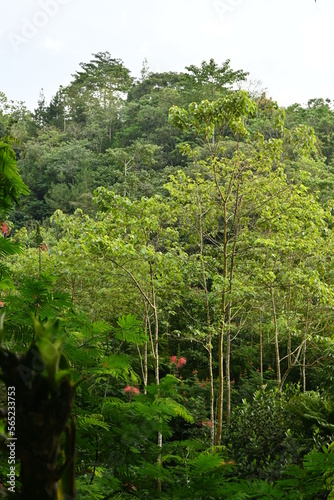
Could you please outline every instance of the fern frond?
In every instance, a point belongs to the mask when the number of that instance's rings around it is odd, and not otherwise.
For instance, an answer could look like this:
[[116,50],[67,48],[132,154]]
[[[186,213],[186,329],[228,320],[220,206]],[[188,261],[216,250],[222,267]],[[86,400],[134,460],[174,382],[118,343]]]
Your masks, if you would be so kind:
[[3,258],[7,256],[15,255],[16,254],[20,254],[23,252],[24,248],[23,246],[19,244],[14,242],[10,239],[2,237],[0,237],[0,257]]
[[118,319],[117,323],[119,328],[115,329],[115,338],[126,342],[135,344],[142,345],[149,340],[149,338],[142,329],[140,320],[139,322],[135,315],[128,314],[127,316],[123,316]]
[[232,485],[232,489],[237,490],[232,498],[236,500],[244,498],[247,499],[279,500],[283,498],[297,498],[295,497],[290,497],[278,486],[268,482],[264,481],[257,480],[251,481],[246,481],[240,480]]
[[126,378],[131,370],[131,366],[129,357],[124,354],[119,354],[117,355],[111,355],[107,357],[103,357],[100,362],[100,366],[98,368],[94,368],[90,370],[91,373],[96,375],[96,377],[100,380],[108,376],[112,376],[116,378],[123,377],[121,378]]
[[104,402],[104,409],[106,410],[118,408],[116,409],[124,409],[128,404],[129,403],[122,400],[120,398],[112,397],[108,397],[110,398],[106,398]]
[[170,398],[166,398],[162,399],[159,398],[154,401],[152,406],[156,408],[160,412],[162,413],[164,417],[167,421],[174,417],[180,417],[192,424],[194,420],[191,414],[180,404],[176,402]]
[[224,461],[223,457],[219,454],[212,454],[208,452],[202,452],[197,458],[190,462],[190,467],[194,469],[195,474],[206,474],[213,470],[223,466],[223,461]]
[[97,414],[92,414],[84,416],[79,416],[77,419],[77,425],[78,429],[80,429],[86,432],[89,432],[97,428],[101,428],[107,431],[109,430],[109,426],[104,420],[104,419],[103,415]]

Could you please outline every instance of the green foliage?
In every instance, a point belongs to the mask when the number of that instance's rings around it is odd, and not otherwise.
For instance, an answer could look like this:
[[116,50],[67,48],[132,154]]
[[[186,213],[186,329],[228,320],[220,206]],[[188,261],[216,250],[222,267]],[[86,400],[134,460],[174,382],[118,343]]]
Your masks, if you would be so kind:
[[16,160],[15,153],[9,144],[0,141],[0,215],[3,217],[10,209],[12,202],[18,204],[20,195],[26,195],[30,192],[28,186],[23,182],[18,170]]
[[322,441],[328,442],[334,430],[334,404],[331,396],[314,391],[309,391],[304,394],[298,394],[290,400],[288,406],[290,414],[291,413],[298,423],[299,428],[304,428],[304,432],[310,439],[313,435],[319,446]]
[[207,140],[211,140],[216,127],[222,133],[227,128],[235,134],[242,136],[247,135],[247,130],[244,125],[244,118],[254,112],[256,107],[245,91],[239,91],[218,99],[210,103],[208,100],[191,104],[188,111],[179,109],[175,106],[170,109],[170,119],[174,125],[182,130],[189,129],[202,136]]
[[245,81],[249,73],[240,70],[234,71],[230,66],[230,59],[226,60],[220,67],[212,58],[209,62],[202,61],[200,68],[193,65],[186,67],[188,72],[185,79],[186,82],[191,89],[193,101],[200,101],[204,98],[209,98],[210,100],[214,100],[219,96],[226,93],[234,85],[243,81]]
[[230,451],[231,455],[239,466],[238,473],[241,477],[246,477],[252,480],[256,478],[266,479],[271,482],[281,477],[282,470],[291,463],[298,461],[298,452],[300,445],[298,441],[298,436],[291,431],[291,420],[286,408],[286,401],[282,398],[277,390],[266,391],[264,388],[254,393],[252,401],[243,400],[242,404],[232,411],[231,426],[224,431],[224,442]]
[[306,108],[297,103],[287,108],[287,120],[289,126],[301,125],[304,124],[313,127],[317,136],[317,146],[326,159],[326,164],[331,164],[333,157],[333,130],[334,123],[332,105],[330,99],[310,99],[307,104]]
[[142,321],[137,320],[136,316],[129,314],[118,319],[117,322],[119,328],[115,329],[115,338],[126,342],[133,343],[138,345],[142,345],[148,341],[148,336],[143,332],[142,327]]
[[[318,99],[283,110],[269,98],[231,89],[245,80],[248,73],[232,70],[228,59],[220,67],[214,60],[187,67],[183,73],[143,71],[141,80],[133,80],[123,62],[106,52],[94,54],[91,61],[81,64],[69,86],[60,88],[48,104],[42,94],[34,117],[21,105],[11,105],[0,93],[0,134],[19,136],[15,151],[4,141],[0,144],[0,293],[1,353],[12,352],[12,362],[37,348],[41,371],[21,375],[30,383],[41,381],[39,395],[48,394],[48,404],[61,408],[60,388],[78,384],[73,423],[67,422],[61,440],[64,493],[69,491],[73,476],[74,418],[77,426],[76,465],[77,498],[125,498],[320,499],[333,496],[332,432],[333,428],[332,376],[333,246],[332,190],[333,184],[333,111],[330,102]],[[23,209],[9,210],[27,190]],[[0,483],[6,480],[7,467],[1,465]],[[0,403],[5,402],[5,387],[0,387]]]

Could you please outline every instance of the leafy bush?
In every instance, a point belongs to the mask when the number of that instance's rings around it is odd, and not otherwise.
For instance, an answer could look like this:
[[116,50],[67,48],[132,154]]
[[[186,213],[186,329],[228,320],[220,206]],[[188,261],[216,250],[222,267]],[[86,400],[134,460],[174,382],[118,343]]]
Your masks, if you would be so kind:
[[232,414],[230,427],[225,429],[223,441],[227,447],[231,456],[239,466],[237,470],[239,477],[253,479],[257,478],[273,481],[281,477],[282,470],[291,463],[298,462],[298,451],[299,445],[297,437],[291,432],[289,424],[290,420],[286,405],[286,397],[280,395],[277,389],[266,391],[265,388],[254,393],[253,400],[249,402],[244,399],[241,405],[235,408]]

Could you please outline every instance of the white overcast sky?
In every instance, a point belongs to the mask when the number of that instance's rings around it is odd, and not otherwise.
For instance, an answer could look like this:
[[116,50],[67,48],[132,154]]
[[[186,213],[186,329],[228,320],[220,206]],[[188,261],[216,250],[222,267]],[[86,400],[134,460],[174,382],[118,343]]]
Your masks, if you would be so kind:
[[67,85],[81,62],[89,62],[92,53],[109,51],[114,58],[120,58],[134,76],[138,76],[145,56],[152,71],[181,71],[190,64],[200,65],[201,61],[213,58],[220,64],[230,58],[232,69],[242,69],[250,72],[250,78],[260,80],[270,95],[283,106],[298,102],[305,105],[310,98],[319,97],[334,99],[334,67],[333,60],[334,38],[334,0],[277,0],[51,0],[14,0],[2,3],[0,17],[0,89],[9,99],[23,101],[33,110],[36,106],[41,87],[49,101],[61,85]]

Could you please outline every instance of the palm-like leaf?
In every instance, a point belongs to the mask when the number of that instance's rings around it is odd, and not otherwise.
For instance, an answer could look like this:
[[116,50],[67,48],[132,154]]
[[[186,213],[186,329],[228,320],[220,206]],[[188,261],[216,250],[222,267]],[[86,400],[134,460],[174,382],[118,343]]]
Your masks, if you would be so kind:
[[0,237],[0,258],[2,258],[16,254],[22,253],[23,249],[24,248],[20,245],[14,242],[10,239],[4,238],[5,237]]
[[23,181],[19,173],[16,162],[15,154],[10,145],[0,141],[0,213],[6,214],[10,208],[13,201],[18,204],[20,194],[21,195],[26,195],[29,193],[29,189]]

